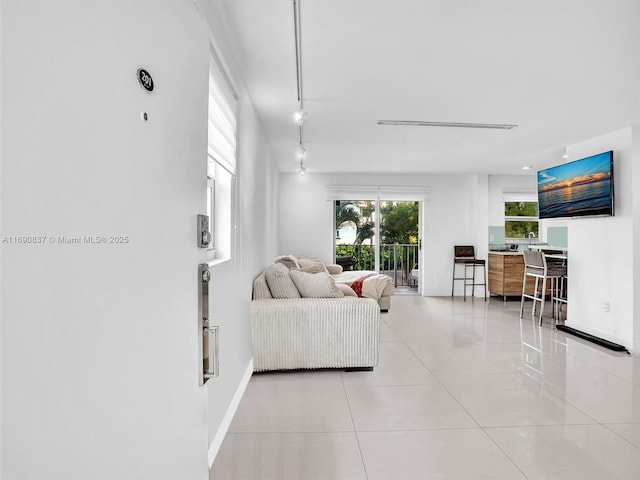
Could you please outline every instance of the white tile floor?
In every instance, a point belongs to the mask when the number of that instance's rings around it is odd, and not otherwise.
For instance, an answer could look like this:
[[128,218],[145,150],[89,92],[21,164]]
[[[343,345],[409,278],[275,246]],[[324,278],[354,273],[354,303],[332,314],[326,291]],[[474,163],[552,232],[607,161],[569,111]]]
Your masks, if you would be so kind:
[[373,480],[476,479],[640,479],[640,358],[603,349],[557,331],[548,317],[540,328],[534,320],[519,321],[519,301],[494,298],[488,301],[396,295],[389,313],[382,314],[380,363],[373,372],[318,371],[254,375],[212,469],[211,480],[259,480],[364,479]]

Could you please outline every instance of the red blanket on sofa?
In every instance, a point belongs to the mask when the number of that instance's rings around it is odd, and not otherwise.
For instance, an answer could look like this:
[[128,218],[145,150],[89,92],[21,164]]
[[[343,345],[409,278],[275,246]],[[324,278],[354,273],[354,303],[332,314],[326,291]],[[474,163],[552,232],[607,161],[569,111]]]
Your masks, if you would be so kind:
[[370,277],[376,275],[376,273],[371,273],[366,275],[355,280],[351,285],[351,287],[357,295],[358,297],[362,297],[362,291],[363,283],[365,279]]

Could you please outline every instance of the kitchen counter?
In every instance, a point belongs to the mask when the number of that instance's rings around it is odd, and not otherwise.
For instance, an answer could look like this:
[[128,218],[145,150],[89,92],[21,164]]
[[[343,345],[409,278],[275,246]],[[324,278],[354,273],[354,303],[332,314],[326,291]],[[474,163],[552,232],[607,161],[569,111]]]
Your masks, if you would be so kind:
[[[498,295],[504,296],[506,301],[506,296],[521,296],[524,274],[524,258],[522,252],[518,252],[490,251],[488,255],[489,273],[488,284],[489,282],[489,292]],[[528,282],[527,285],[527,291],[533,294],[533,284]]]

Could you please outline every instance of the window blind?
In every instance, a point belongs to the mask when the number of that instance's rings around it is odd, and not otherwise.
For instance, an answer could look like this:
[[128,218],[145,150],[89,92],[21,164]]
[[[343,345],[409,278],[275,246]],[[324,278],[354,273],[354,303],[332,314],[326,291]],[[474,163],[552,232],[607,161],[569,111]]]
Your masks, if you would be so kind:
[[213,53],[210,58],[209,75],[208,153],[209,157],[234,175],[236,171],[236,114],[237,102]]

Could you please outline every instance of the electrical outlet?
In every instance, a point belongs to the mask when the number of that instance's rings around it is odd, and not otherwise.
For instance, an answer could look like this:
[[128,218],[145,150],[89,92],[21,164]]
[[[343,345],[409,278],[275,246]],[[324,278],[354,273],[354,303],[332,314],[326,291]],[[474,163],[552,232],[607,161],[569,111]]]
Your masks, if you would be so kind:
[[603,311],[605,312],[609,312],[610,308],[610,304],[608,300],[605,300],[602,304]]

